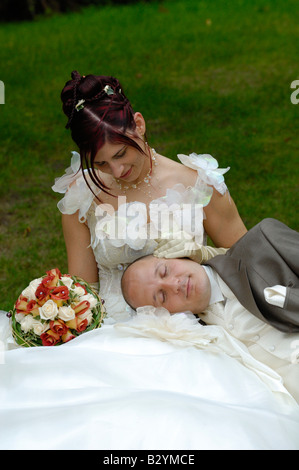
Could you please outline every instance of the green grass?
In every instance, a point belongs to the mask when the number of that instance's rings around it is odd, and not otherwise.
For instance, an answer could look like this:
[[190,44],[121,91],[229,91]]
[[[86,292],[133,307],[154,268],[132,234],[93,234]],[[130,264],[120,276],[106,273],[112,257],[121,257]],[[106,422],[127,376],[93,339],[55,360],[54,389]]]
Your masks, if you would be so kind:
[[65,126],[66,120],[61,111],[60,91],[74,69],[83,74],[93,73],[118,76],[135,109],[143,113],[147,122],[149,142],[158,151],[172,158],[178,153],[209,153],[216,157],[222,167],[232,166],[226,180],[248,229],[264,217],[276,217],[299,231],[298,208],[298,158],[299,140],[298,127],[299,107],[290,102],[291,82],[299,78],[298,51],[298,9],[296,0],[239,0],[228,2],[222,0],[204,1],[194,0],[182,1],[170,0],[162,3],[139,4],[128,6],[87,8],[80,13],[60,15],[31,22],[0,25],[0,78],[5,84],[6,105],[0,105],[1,217],[1,279],[0,308],[9,309],[22,289],[33,279],[52,267],[67,271],[66,258],[59,213],[56,207],[59,196],[51,191],[54,178],[62,174],[69,163],[71,150],[76,149]]

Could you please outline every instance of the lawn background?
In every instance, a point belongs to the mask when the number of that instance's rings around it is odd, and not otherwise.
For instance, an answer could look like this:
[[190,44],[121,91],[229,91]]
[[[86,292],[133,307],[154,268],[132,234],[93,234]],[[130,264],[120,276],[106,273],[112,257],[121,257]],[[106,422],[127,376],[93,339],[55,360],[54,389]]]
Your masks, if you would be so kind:
[[67,272],[66,257],[59,212],[56,205],[61,196],[50,191],[55,177],[62,175],[70,162],[71,151],[76,149],[65,126],[66,120],[61,110],[60,91],[74,69],[85,75],[91,73],[118,76],[136,111],[141,111],[147,122],[149,143],[160,153],[175,159],[178,153],[209,153],[218,159],[221,167],[232,167],[226,178],[231,194],[248,229],[264,217],[275,217],[299,231],[298,206],[298,159],[299,139],[298,128],[299,106],[291,103],[291,83],[299,78],[298,48],[299,44],[299,14],[296,0],[176,1],[169,1],[121,6],[88,7],[80,12],[57,15],[31,22],[0,24],[0,79],[5,83],[5,105],[0,105],[1,223],[1,276],[0,309],[9,309],[28,282],[55,266]]

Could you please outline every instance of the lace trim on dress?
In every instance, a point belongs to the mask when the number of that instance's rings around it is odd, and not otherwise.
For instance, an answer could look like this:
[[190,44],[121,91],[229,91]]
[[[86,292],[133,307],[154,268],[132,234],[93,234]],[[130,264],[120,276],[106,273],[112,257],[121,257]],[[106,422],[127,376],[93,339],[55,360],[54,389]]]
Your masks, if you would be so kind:
[[97,205],[95,209],[95,215],[97,220],[95,228],[95,237],[91,245],[94,248],[97,244],[99,240],[108,239],[110,240],[111,245],[118,248],[126,245],[135,250],[139,250],[143,249],[147,241],[148,237],[147,208],[146,204],[136,201],[134,202],[120,204],[118,210],[111,213],[106,211],[106,205]]
[[135,250],[142,250],[149,239],[167,238],[172,235],[183,231],[195,239],[196,242],[203,244],[204,240],[204,233],[203,222],[204,216],[203,207],[209,203],[213,189],[207,185],[197,182],[196,186],[187,188],[182,184],[177,184],[171,189],[167,189],[165,196],[154,200],[149,204],[149,223],[148,220],[146,203],[137,202],[133,202],[121,204],[117,210],[110,214],[105,211],[106,206],[97,205],[95,211],[95,215],[97,219],[95,230],[95,236],[91,245],[94,249],[99,240],[109,239],[111,244],[116,247],[121,247],[126,245]]

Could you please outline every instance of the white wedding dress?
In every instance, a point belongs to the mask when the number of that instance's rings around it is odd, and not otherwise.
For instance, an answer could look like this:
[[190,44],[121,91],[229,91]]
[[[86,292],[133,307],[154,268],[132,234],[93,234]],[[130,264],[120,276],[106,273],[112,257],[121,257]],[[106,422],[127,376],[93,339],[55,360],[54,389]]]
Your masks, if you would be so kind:
[[[136,218],[136,212],[130,212],[131,205],[125,204],[116,214],[100,215],[92,194],[78,170],[78,156],[74,154],[71,168],[54,184],[54,189],[66,194],[58,206],[63,213],[73,213],[78,210],[82,221],[86,220],[91,232],[91,242],[99,268],[100,282],[100,294],[105,300],[107,317],[101,328],[84,334],[59,347],[21,348],[13,344],[5,311],[0,314],[0,391],[0,449],[105,449],[138,450],[263,449],[299,449],[299,407],[284,387],[281,378],[269,368],[255,360],[243,344],[231,337],[220,326],[202,326],[192,314],[186,313],[171,315],[165,310],[146,307],[133,314],[121,295],[120,281],[124,267],[138,257],[153,251],[156,242],[147,236],[153,225],[160,235],[168,229],[159,223],[155,203],[149,224],[142,206],[138,204],[139,237],[129,237],[129,226]],[[180,156],[183,163],[198,169],[198,178],[194,188],[185,188],[179,185],[169,190],[162,202],[166,204],[161,220],[165,221],[165,211],[171,214],[173,224],[178,227],[188,204],[200,210],[192,215],[201,218],[201,224],[191,234],[203,241],[202,209],[209,201],[212,193],[211,184],[221,193],[226,191],[221,170],[209,156]],[[116,221],[118,230],[119,238],[113,238]]]

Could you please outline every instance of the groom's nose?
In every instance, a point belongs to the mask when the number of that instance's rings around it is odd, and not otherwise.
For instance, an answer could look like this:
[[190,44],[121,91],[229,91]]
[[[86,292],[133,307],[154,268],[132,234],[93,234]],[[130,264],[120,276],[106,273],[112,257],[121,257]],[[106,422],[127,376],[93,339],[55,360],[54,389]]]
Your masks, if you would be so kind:
[[180,278],[167,276],[167,278],[165,278],[161,279],[161,286],[164,290],[175,294],[179,293],[181,285],[180,280]]

